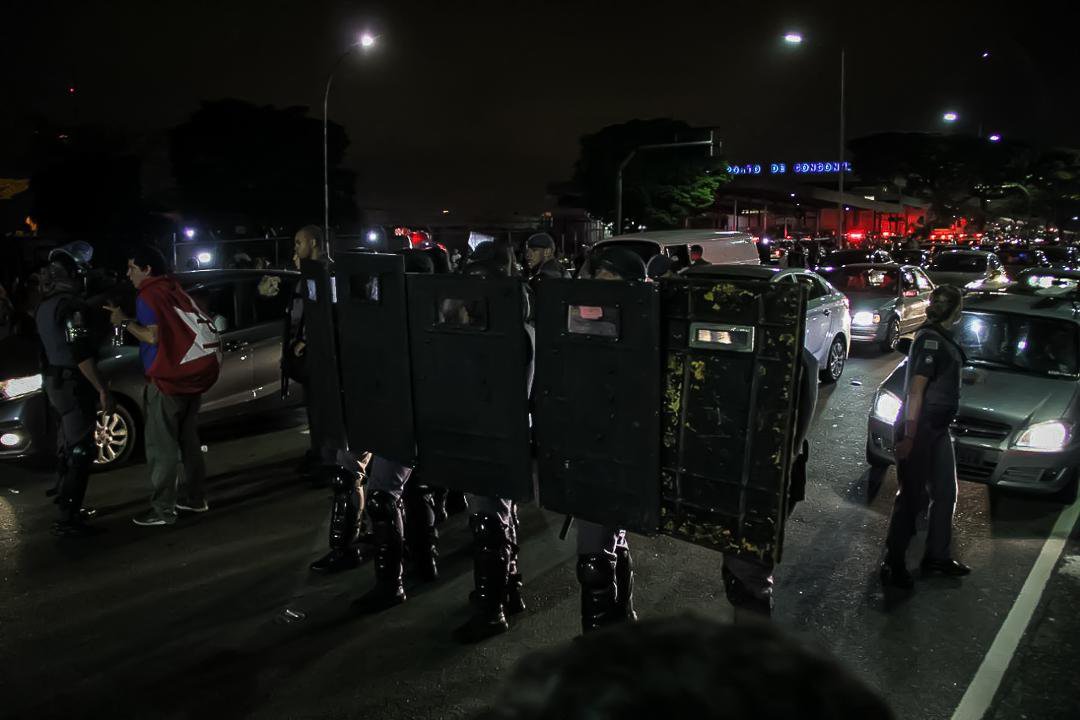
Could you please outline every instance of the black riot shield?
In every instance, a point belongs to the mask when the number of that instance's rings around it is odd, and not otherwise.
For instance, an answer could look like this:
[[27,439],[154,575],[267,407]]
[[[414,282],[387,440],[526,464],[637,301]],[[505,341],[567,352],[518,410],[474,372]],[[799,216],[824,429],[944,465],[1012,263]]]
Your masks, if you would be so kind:
[[661,442],[661,533],[726,552],[746,553],[779,561],[786,517],[789,472],[793,456],[794,419],[806,304],[805,289],[793,283],[773,283],[759,279],[691,277],[663,283],[663,400]]
[[659,482],[660,318],[657,285],[595,280],[544,279],[537,291],[537,347],[536,425],[540,500],[543,507],[598,523],[653,534],[659,525]]
[[335,329],[334,284],[328,264],[304,259],[301,263],[301,282],[300,293],[303,298],[303,316],[305,351],[309,378],[305,393],[308,405],[313,443],[326,458],[333,456],[337,450],[346,448],[345,429]]
[[362,253],[340,253],[335,262],[337,291],[338,341],[347,436],[351,448],[362,449],[406,465],[412,465],[416,458],[408,338],[404,264],[401,255]]
[[485,279],[452,275],[411,275],[407,276],[409,325],[415,425],[418,454],[418,472],[433,482],[460,491],[527,502],[533,497],[528,409],[528,385],[532,362],[531,340],[524,325],[523,283],[513,278]]

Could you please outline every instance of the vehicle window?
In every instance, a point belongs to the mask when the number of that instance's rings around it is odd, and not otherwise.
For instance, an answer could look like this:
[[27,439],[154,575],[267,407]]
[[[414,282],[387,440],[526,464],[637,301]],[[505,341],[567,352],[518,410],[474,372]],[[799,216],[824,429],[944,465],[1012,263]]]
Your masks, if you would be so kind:
[[188,293],[199,308],[217,324],[219,317],[224,318],[226,332],[238,328],[234,286],[230,282],[211,285],[200,285],[187,289]]
[[918,270],[914,270],[913,272],[918,290],[921,292],[930,292],[933,288],[933,284],[927,276],[922,272]]
[[1018,249],[1000,250],[998,255],[1002,263],[1006,265],[1038,265],[1041,259],[1040,254],[1036,251]]
[[820,272],[825,279],[840,291],[846,293],[891,296],[896,296],[899,273],[897,269],[862,268],[841,268]]
[[243,296],[251,298],[251,324],[263,324],[269,322],[278,322],[282,320],[286,306],[290,299],[292,281],[287,278],[281,278],[278,291],[272,294],[266,294],[258,292],[258,287],[261,281],[260,279],[245,280]]
[[825,286],[814,278],[808,275],[797,275],[796,278],[799,284],[808,288],[809,292],[809,299],[814,300],[823,297],[828,294]]
[[962,315],[957,334],[958,341],[970,361],[977,364],[1007,368],[1037,374],[1055,376],[1074,376],[1078,374],[1078,347],[1080,340],[1076,325],[1070,322],[1015,314],[966,311]]
[[911,291],[917,291],[917,285],[912,271],[908,270],[904,270],[902,273],[902,289],[904,292]]
[[659,246],[653,242],[645,241],[619,240],[619,241],[598,246],[601,251],[604,247],[616,246],[623,247],[632,251],[639,255],[646,266],[650,259],[660,252]]
[[929,269],[934,271],[955,272],[965,272],[980,273],[985,272],[987,265],[987,258],[983,256],[964,253],[944,253],[937,256],[932,262]]
[[1000,261],[995,254],[988,257],[988,264],[991,270],[998,270],[1002,267]]
[[673,259],[673,270],[677,270],[681,268],[685,268],[690,266],[689,252],[687,245],[674,245],[666,247],[667,255]]

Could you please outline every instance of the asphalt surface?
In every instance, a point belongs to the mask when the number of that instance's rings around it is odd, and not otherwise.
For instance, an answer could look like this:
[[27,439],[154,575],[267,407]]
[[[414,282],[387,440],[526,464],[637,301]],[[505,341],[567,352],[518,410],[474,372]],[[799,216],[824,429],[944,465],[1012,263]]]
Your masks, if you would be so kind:
[[[454,645],[449,630],[465,619],[472,572],[464,516],[453,517],[443,526],[441,579],[432,585],[408,585],[409,602],[374,618],[355,619],[347,605],[373,582],[370,566],[328,578],[311,575],[306,565],[325,549],[329,492],[296,479],[292,468],[308,442],[295,414],[248,421],[205,431],[211,511],[165,528],[139,528],[129,519],[148,505],[144,465],[94,475],[86,502],[100,509],[95,537],[62,541],[47,534],[55,509],[44,495],[49,473],[12,464],[0,466],[0,717],[259,717],[455,718],[472,716],[492,700],[505,673],[528,652],[571,640],[579,627],[573,544],[557,539],[563,519],[532,506],[521,510],[527,613],[514,619],[512,632],[471,648]],[[792,516],[776,586],[775,624],[832,653],[885,696],[900,718],[951,718],[995,638],[1063,507],[1044,500],[1006,496],[991,511],[984,486],[960,484],[954,553],[976,569],[965,579],[920,579],[913,594],[883,592],[875,574],[895,486],[894,471],[872,477],[863,460],[866,415],[874,390],[898,359],[859,353],[835,387],[823,388],[813,431],[808,498]],[[986,718],[1077,718],[1080,557],[1075,528]],[[726,622],[732,617],[719,579],[719,555],[675,540],[633,536],[631,541],[638,573],[635,602],[642,617],[692,610]],[[909,565],[920,558],[922,535],[912,546]]]

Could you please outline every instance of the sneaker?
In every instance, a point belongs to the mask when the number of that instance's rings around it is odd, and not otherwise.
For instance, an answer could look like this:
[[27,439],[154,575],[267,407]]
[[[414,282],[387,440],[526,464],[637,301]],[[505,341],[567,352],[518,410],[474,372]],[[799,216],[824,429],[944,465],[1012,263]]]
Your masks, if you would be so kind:
[[134,518],[133,519],[134,524],[141,526],[157,526],[171,524],[171,523],[162,517],[155,511],[151,510],[145,514]]
[[179,502],[175,506],[178,511],[183,511],[195,513],[203,513],[209,511],[208,501],[204,500],[198,504],[187,504]]

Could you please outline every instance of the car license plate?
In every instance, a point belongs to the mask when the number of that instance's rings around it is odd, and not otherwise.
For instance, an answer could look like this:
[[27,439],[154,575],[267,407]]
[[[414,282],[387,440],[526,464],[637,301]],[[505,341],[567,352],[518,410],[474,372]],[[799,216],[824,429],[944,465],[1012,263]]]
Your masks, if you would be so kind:
[[981,464],[982,454],[979,450],[971,448],[961,447],[956,447],[956,455],[957,463],[967,465],[972,465],[976,466]]

